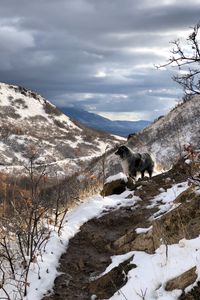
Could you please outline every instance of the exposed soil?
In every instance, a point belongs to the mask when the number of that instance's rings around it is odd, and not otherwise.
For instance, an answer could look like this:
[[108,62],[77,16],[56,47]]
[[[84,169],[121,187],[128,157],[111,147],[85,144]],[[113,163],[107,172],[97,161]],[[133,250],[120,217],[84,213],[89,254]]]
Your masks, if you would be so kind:
[[[96,276],[102,273],[111,262],[110,258],[112,255],[124,253],[124,243],[116,242],[123,240],[126,236],[126,244],[133,241],[137,235],[134,230],[139,227],[149,227],[150,223],[149,218],[153,213],[157,211],[157,208],[146,208],[150,204],[150,200],[160,193],[159,189],[162,188],[166,189],[170,187],[174,184],[186,180],[187,176],[187,172],[183,172],[177,169],[154,177],[151,180],[147,179],[137,182],[134,187],[134,194],[140,197],[142,201],[137,202],[136,207],[121,208],[117,210],[111,210],[100,217],[90,220],[82,226],[80,231],[75,237],[71,239],[66,253],[62,255],[60,262],[60,266],[59,270],[62,274],[55,279],[54,292],[52,295],[44,297],[43,300],[72,300],[107,299],[113,295],[117,290],[125,284],[127,279],[125,275],[132,268],[137,267],[134,265],[130,265],[129,261],[124,262],[124,265],[120,265],[107,275],[100,280],[91,280]],[[129,197],[132,197],[133,192],[131,190]],[[97,297],[91,298],[92,295],[97,295]]]

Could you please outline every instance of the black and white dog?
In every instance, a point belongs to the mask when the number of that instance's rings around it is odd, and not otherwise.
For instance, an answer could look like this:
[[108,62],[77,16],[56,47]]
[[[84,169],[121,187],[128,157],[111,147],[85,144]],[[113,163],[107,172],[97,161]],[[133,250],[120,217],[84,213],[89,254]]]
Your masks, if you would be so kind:
[[141,172],[141,176],[143,179],[145,171],[149,172],[149,177],[151,177],[153,172],[154,164],[154,163],[151,157],[148,153],[134,153],[131,149],[124,145],[119,147],[117,151],[114,153],[117,155],[121,158],[121,162],[124,173],[129,176],[133,178],[135,178],[137,174],[137,172]]

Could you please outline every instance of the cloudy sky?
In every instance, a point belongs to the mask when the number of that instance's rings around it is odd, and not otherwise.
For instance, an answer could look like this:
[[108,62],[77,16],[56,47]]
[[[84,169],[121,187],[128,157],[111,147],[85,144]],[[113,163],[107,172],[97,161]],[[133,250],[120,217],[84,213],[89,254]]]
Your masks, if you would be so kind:
[[200,0],[185,1],[181,0],[33,0],[0,0],[0,81],[24,86],[38,92],[58,106],[69,106],[74,105],[113,119],[147,119],[151,120],[166,113],[181,97],[182,92],[179,87],[171,78],[173,70],[167,69],[157,70],[154,65],[166,62],[169,57],[170,41],[187,36],[191,29],[200,19]]

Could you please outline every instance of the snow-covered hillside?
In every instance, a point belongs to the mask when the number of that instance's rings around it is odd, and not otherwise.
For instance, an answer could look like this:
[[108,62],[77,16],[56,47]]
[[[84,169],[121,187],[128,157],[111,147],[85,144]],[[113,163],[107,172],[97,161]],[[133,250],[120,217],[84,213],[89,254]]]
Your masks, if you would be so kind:
[[200,146],[200,96],[197,95],[190,100],[186,102],[179,104],[169,113],[165,116],[158,118],[159,119],[143,130],[137,135],[132,137],[128,142],[128,146],[135,151],[144,152],[150,152],[157,162],[160,167],[169,168],[183,153],[184,145],[190,143],[194,148],[198,149]]
[[[67,213],[61,235],[56,234],[56,229],[52,227],[52,231],[44,250],[38,255],[37,264],[33,263],[30,268],[28,293],[25,299],[29,300],[82,299],[138,300],[142,299],[147,300],[160,299],[158,300],[199,299],[199,298],[185,298],[185,294],[190,292],[199,295],[198,284],[200,279],[199,214],[199,206],[200,186],[188,185],[187,175],[176,170],[178,166],[172,170],[154,177],[150,180],[139,181],[131,190],[127,189],[119,195],[111,194],[105,197],[98,195],[92,197]],[[107,183],[111,184],[115,181],[122,180],[127,184],[128,180],[124,174],[119,174],[114,177],[108,178]],[[59,263],[59,257],[65,252]],[[56,276],[59,276],[53,285]]]
[[52,168],[57,171],[64,171],[68,174],[78,170],[81,165],[86,163],[90,159],[103,153],[107,146],[112,146],[119,142],[117,138],[87,128],[77,123],[72,122],[69,117],[60,112],[55,106],[41,96],[31,91],[21,87],[0,83],[0,161],[1,169],[5,170],[5,167],[21,166],[25,164],[33,151],[37,152],[37,160],[41,163],[51,164]]
[[[43,98],[32,92],[20,87],[0,84],[0,122],[1,130],[0,159],[2,169],[23,166],[36,153],[37,161],[52,166],[51,170],[69,174],[87,165],[84,173],[61,181],[50,178],[48,186],[45,174],[37,177],[30,173],[30,183],[24,178],[1,174],[1,201],[0,205],[1,233],[0,245],[1,259],[1,283],[0,296],[6,299],[47,300],[86,300],[90,299],[137,300],[141,299],[148,300],[186,300],[188,295],[200,295],[200,237],[200,210],[199,206],[200,194],[200,162],[199,151],[188,151],[186,159],[181,159],[168,171],[149,178],[140,179],[135,181],[118,172],[121,164],[110,147],[119,142],[116,138],[104,135],[74,123]],[[199,98],[195,98],[184,103],[128,141],[128,145],[137,151],[150,151],[162,167],[168,167],[182,152],[184,144],[189,143],[196,149],[199,144]],[[103,189],[100,194],[84,199],[84,192],[91,195],[97,192],[94,186],[100,173],[99,182]],[[88,183],[80,198],[76,190]],[[88,164],[90,160],[106,150],[105,155]],[[116,175],[107,178],[108,174]]]
[[[167,170],[182,157],[186,154],[184,147],[186,145],[191,144],[192,148],[196,149],[200,149],[200,96],[197,96],[189,101],[179,104],[170,112],[165,116],[160,117],[153,123],[138,133],[134,135],[124,143],[135,152],[140,152],[138,153],[146,152],[150,153],[155,162],[154,175]],[[106,176],[113,175],[123,170],[122,169],[119,157],[113,153],[109,153],[105,158],[105,170]],[[97,175],[102,163],[101,161],[93,167],[92,172]]]

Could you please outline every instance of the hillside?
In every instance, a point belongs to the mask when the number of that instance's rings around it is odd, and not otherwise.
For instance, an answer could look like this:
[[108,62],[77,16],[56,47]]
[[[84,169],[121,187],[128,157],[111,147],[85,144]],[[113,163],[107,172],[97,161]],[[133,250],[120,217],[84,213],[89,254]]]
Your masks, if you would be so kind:
[[79,169],[81,165],[85,166],[88,160],[102,154],[107,146],[110,147],[119,142],[117,138],[101,132],[87,128],[77,122],[75,123],[68,117],[61,112],[52,104],[41,96],[22,87],[0,83],[0,160],[1,170],[9,169],[15,166],[15,170],[19,167],[26,164],[34,152],[38,163],[51,165],[51,170],[65,174],[69,174]]
[[[185,154],[184,145],[191,144],[194,149],[200,149],[200,96],[196,96],[188,102],[184,102],[179,104],[166,115],[160,118],[130,138],[130,139],[124,143],[134,151],[132,152],[149,152],[154,160],[155,162],[155,174],[168,170],[181,157]],[[107,153],[104,158],[105,162],[105,175],[108,176],[113,175],[123,170],[122,169],[119,157],[113,153]],[[102,164],[102,160],[100,160],[94,165],[93,165],[90,171],[97,177]]]
[[[66,252],[61,256],[57,278],[52,291],[48,291],[43,300],[72,300],[77,299],[86,300],[90,299],[135,300],[151,300],[155,299],[164,300],[199,300],[200,291],[199,287],[200,273],[199,255],[200,251],[199,244],[200,223],[199,214],[200,186],[190,183],[189,178],[191,165],[180,160],[170,171],[156,176],[149,180],[139,180],[134,184],[129,181],[124,174],[108,178],[104,188],[104,192],[109,190],[105,186],[110,186],[109,192],[103,197],[99,195],[91,198],[69,213],[66,218],[66,222],[63,232],[63,239],[67,246]],[[120,193],[114,192],[117,186],[123,184],[124,189]],[[55,266],[55,261],[52,257],[52,265]],[[34,291],[32,287],[30,294]]]
[[74,107],[61,107],[60,110],[73,119],[78,121],[85,125],[86,126],[95,129],[101,130],[108,133],[126,137],[131,133],[137,132],[144,128],[150,124],[150,121],[143,120],[135,121],[113,121],[96,114],[85,111],[85,110]]
[[[1,175],[1,201],[0,211],[1,230],[0,249],[1,253],[3,278],[0,296],[5,299],[22,299],[22,294],[26,300],[86,300],[90,299],[135,300],[189,300],[198,300],[200,293],[199,285],[200,279],[200,237],[200,210],[199,206],[200,194],[200,157],[198,150],[177,162],[172,169],[164,173],[149,178],[139,179],[135,182],[122,173],[106,178],[102,191],[86,199],[72,197],[69,204],[65,191],[73,186],[72,182],[65,181],[63,185],[64,190],[56,186],[45,194],[39,193],[38,178],[33,179],[32,185],[27,186],[25,178],[7,178]],[[28,244],[27,239],[30,235],[30,219],[34,244]],[[25,255],[29,249],[33,249],[33,254]],[[42,177],[41,186],[46,188]],[[93,178],[87,178],[89,185]],[[75,182],[74,189],[78,188]]]
[[184,151],[184,144],[191,144],[197,150],[200,146],[200,96],[195,96],[190,100],[177,105],[171,112],[166,115],[167,116],[162,117],[130,139],[127,145],[135,151],[146,152],[146,151],[151,153],[160,167],[168,168],[182,156]]
[[[128,300],[198,300],[200,293],[200,210],[199,206],[200,194],[199,110],[199,96],[177,106],[170,113],[125,142],[136,151],[150,151],[161,168],[167,168],[176,161],[172,168],[158,175],[155,171],[152,178],[138,178],[134,180],[121,173],[121,163],[113,152],[118,140],[113,137],[86,128],[81,124],[73,122],[42,97],[23,88],[1,84],[0,94],[1,116],[1,148],[2,170],[21,168],[21,175],[0,173],[0,194],[1,198],[0,209],[1,232],[0,241],[2,285],[0,296],[5,299],[50,300],[93,300],[97,299]],[[38,165],[49,165],[52,176],[46,176],[45,171],[39,174],[32,172],[29,164],[29,177],[24,176],[22,166],[35,157]],[[70,177],[56,177],[55,174],[70,175],[83,167],[85,171]],[[190,148],[184,153],[184,143],[191,143],[196,152]],[[103,152],[104,156],[98,157]]]

